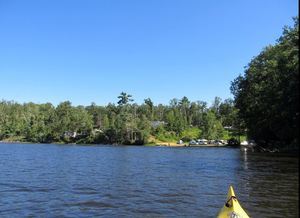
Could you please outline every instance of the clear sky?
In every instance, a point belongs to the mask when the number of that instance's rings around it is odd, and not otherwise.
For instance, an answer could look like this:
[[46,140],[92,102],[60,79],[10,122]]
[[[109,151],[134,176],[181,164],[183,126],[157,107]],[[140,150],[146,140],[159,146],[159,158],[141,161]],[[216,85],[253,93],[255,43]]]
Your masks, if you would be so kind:
[[105,105],[109,102],[116,103],[118,94],[123,91],[133,95],[136,102],[140,104],[148,96],[156,103],[168,104],[170,99],[186,96],[192,101],[201,100],[211,103],[216,95],[224,99],[231,97],[230,82],[244,70],[244,66],[267,45],[274,44],[281,33],[284,25],[293,25],[292,17],[298,15],[298,0],[162,0],[35,0],[0,0],[0,99],[40,103],[50,102],[56,104],[68,99],[75,105],[89,105],[92,101],[99,105]]

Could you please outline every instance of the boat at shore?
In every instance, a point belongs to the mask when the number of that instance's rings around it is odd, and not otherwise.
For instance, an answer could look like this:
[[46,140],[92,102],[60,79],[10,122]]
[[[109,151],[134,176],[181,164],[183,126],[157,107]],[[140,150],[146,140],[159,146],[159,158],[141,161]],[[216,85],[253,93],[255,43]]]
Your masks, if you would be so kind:
[[240,149],[245,152],[250,151],[254,151],[254,148],[258,145],[253,141],[255,140],[250,140],[252,141],[247,142],[249,141],[244,141],[240,143]]
[[226,201],[223,207],[218,214],[217,218],[249,218],[249,217],[240,204],[236,197],[232,186],[230,186],[229,189]]
[[207,144],[203,145],[199,144],[191,144],[193,145],[190,144],[185,146],[190,147],[225,147],[229,145],[226,144]]
[[203,139],[200,139],[196,140],[191,140],[188,144],[188,146],[192,146],[205,147],[216,147],[227,146],[227,141],[223,140],[209,140]]

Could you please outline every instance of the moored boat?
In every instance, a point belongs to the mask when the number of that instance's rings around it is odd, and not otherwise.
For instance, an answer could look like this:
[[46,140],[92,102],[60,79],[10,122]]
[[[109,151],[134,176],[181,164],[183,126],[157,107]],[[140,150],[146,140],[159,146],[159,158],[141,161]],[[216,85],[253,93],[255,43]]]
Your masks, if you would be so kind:
[[249,218],[249,217],[239,203],[236,197],[232,186],[230,186],[229,189],[226,201],[223,207],[218,214],[217,218]]

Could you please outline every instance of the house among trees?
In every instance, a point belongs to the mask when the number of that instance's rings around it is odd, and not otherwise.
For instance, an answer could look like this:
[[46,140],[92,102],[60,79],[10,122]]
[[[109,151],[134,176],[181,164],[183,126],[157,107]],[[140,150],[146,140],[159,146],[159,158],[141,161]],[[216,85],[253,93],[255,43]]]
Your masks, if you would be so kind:
[[157,127],[166,125],[166,122],[162,121],[151,121],[151,127],[153,128],[157,128]]
[[75,131],[65,131],[63,135],[65,136],[63,137],[76,138],[77,134],[77,132]]

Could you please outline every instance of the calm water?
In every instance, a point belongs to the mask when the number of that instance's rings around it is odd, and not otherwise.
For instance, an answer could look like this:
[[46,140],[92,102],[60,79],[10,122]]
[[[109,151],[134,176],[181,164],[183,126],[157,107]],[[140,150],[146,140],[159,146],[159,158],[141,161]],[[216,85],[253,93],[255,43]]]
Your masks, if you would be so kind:
[[234,186],[236,194],[245,210],[253,217],[298,217],[298,189],[299,185],[298,174],[298,158],[292,157],[278,157],[268,154],[242,153],[239,149],[223,148],[179,148],[157,147],[120,147],[98,146],[46,145],[18,144],[0,144],[0,217],[110,217],[215,217],[218,211],[223,206],[230,183]]

